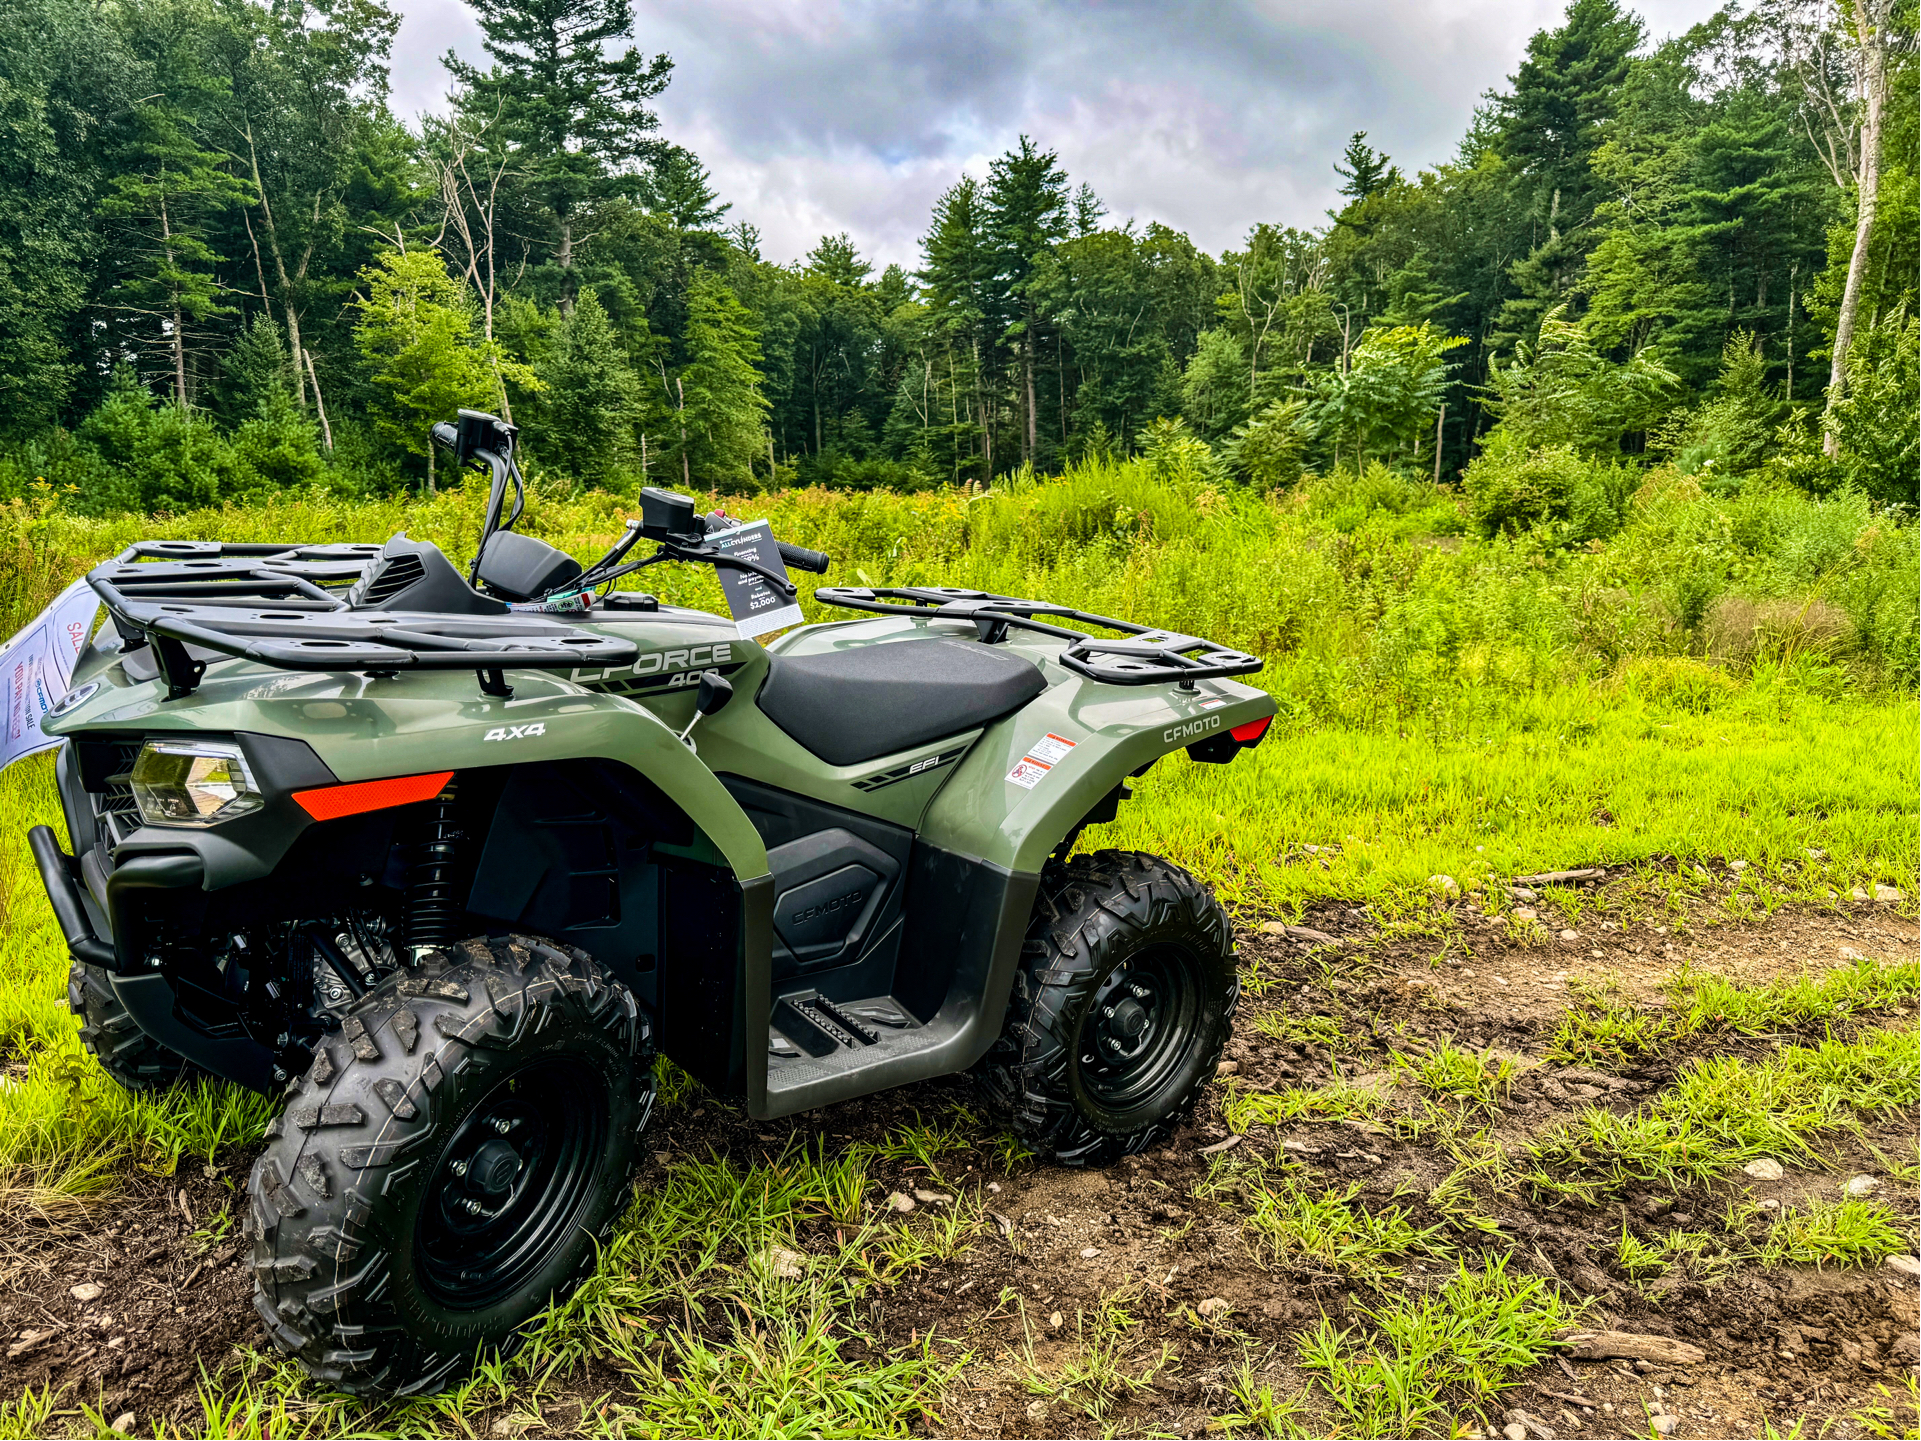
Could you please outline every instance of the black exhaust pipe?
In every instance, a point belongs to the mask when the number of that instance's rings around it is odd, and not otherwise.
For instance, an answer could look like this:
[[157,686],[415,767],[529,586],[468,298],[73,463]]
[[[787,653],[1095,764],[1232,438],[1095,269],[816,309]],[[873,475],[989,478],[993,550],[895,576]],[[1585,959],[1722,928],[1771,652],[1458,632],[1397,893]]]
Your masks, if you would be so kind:
[[49,902],[73,958],[91,965],[112,968],[116,962],[115,947],[95,935],[83,905],[79,889],[72,870],[72,862],[49,827],[37,824],[28,831],[28,842],[48,895]]

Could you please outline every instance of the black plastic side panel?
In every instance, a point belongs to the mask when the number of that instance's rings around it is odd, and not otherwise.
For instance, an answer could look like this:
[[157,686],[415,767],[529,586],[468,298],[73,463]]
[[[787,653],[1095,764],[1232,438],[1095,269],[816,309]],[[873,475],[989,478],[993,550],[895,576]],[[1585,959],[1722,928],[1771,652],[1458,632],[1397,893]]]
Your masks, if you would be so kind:
[[915,844],[909,884],[907,926],[893,995],[924,1021],[957,1005],[992,1011],[992,1023],[984,1042],[957,1069],[973,1064],[998,1035],[1038,879],[923,843]]
[[263,1093],[270,1088],[274,1061],[272,1050],[242,1034],[215,1038],[177,1015],[177,994],[166,977],[158,974],[114,976],[110,979],[119,1000],[144,1033],[210,1072]]
[[500,788],[466,905],[470,913],[579,946],[607,966],[649,1005],[657,1003],[658,961],[663,953],[663,870],[652,847],[657,843],[683,845],[693,838],[686,815],[631,768],[600,760],[532,764],[492,774]]
[[765,1020],[748,1027],[749,996],[767,994],[767,955],[771,934],[772,880],[765,876],[739,885],[727,870],[680,859],[662,860],[662,958],[658,986],[661,1047],[668,1056],[709,1087],[724,1094],[740,1094],[765,1082]]
[[[854,812],[830,806],[737,776],[725,774],[719,777],[761,835],[774,879],[775,912],[771,972],[777,987],[804,974],[811,984],[852,994],[885,993],[895,965],[912,831]],[[852,966],[859,978],[838,974]],[[837,972],[831,985],[822,973]]]

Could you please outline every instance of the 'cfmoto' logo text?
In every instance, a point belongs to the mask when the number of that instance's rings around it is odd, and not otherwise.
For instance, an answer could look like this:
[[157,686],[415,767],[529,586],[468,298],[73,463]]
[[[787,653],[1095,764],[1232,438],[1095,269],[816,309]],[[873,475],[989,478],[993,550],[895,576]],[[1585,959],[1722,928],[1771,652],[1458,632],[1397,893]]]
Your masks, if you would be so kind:
[[1220,716],[1207,716],[1187,723],[1167,728],[1163,734],[1163,741],[1169,743],[1188,740],[1220,728],[1222,722]]

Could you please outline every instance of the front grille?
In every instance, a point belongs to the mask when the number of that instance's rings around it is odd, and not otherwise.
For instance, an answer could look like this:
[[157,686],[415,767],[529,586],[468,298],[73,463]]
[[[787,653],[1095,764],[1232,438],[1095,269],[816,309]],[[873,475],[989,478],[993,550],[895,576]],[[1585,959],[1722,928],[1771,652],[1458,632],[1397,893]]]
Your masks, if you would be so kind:
[[88,793],[94,812],[97,830],[96,841],[112,849],[143,822],[135,801],[131,781],[131,772],[142,747],[143,741],[112,741],[112,759],[102,790]]

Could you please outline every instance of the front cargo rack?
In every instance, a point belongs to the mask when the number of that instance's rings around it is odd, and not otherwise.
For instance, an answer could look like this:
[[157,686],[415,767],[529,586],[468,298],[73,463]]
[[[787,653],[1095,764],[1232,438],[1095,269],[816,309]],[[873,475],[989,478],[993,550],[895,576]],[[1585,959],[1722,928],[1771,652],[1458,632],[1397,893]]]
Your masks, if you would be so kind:
[[211,654],[231,656],[286,670],[392,675],[409,670],[475,669],[485,694],[510,696],[505,669],[554,669],[629,664],[639,655],[633,642],[580,629],[547,615],[510,612],[488,615],[350,609],[343,593],[381,553],[380,545],[231,543],[195,541],[143,541],[88,573],[87,582],[106,606],[124,643],[149,645],[171,701],[193,694]]
[[[1202,679],[1247,675],[1263,668],[1263,660],[1205,639],[1139,625],[1054,604],[965,589],[941,587],[864,588],[820,587],[813,592],[816,601],[855,610],[972,622],[983,642],[1004,641],[1009,626],[1069,640],[1057,659],[1064,669],[1104,684],[1136,686],[1174,682],[1186,690]],[[1122,639],[1104,639],[1036,619],[1041,615],[1122,632]]]

